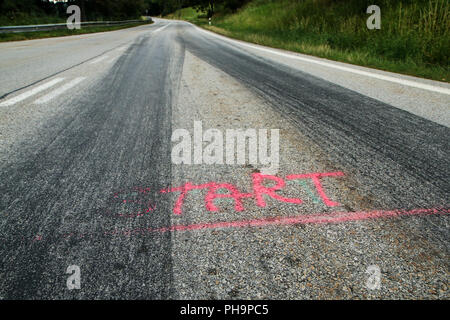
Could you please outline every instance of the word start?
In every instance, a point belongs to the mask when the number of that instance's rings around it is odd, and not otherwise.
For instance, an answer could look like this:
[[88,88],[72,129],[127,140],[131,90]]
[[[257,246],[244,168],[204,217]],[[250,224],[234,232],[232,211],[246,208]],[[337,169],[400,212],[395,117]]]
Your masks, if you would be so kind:
[[[185,198],[191,192],[197,190],[206,190],[204,198],[204,203],[207,210],[214,213],[220,209],[214,204],[214,200],[227,198],[234,200],[234,209],[237,211],[244,211],[244,206],[242,200],[246,198],[253,198],[257,207],[266,207],[265,195],[280,202],[296,204],[302,204],[303,200],[299,198],[290,198],[279,195],[277,192],[284,188],[286,184],[285,180],[290,181],[302,179],[310,179],[312,182],[320,198],[325,205],[329,207],[340,206],[340,203],[331,200],[327,195],[322,184],[321,179],[325,177],[337,177],[344,176],[344,172],[327,172],[323,173],[292,174],[285,177],[285,179],[272,175],[267,175],[260,173],[252,173],[252,192],[248,193],[240,192],[238,188],[232,184],[228,183],[209,182],[202,184],[195,184],[188,182],[178,187],[171,187],[160,190],[159,193],[169,193],[180,192],[173,208],[173,213],[177,215],[181,215]],[[148,188],[134,188],[141,193],[149,193]],[[149,212],[155,210],[155,205],[149,205],[149,208],[143,212]],[[115,193],[114,198],[120,198],[121,193]],[[269,187],[264,184],[270,181],[273,185]],[[126,200],[122,199],[123,203],[130,202],[134,200]]]

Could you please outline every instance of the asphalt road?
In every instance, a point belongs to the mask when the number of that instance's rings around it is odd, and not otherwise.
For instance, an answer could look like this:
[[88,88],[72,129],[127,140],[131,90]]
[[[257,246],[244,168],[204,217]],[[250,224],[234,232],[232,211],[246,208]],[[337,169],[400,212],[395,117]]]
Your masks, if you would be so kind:
[[[448,299],[450,156],[450,85],[349,66],[345,67],[391,78],[386,79],[294,59],[282,51],[268,52],[217,37],[184,22],[159,20],[152,25],[105,33],[0,44],[0,298],[9,299],[173,299],[273,298],[288,299],[413,298]],[[242,192],[252,191],[252,176],[263,168],[250,162],[243,165],[174,164],[171,160],[173,130],[184,129],[192,132],[194,121],[202,121],[203,128],[280,129],[280,162],[277,176],[286,180],[286,187],[277,194],[304,200],[300,205],[265,197],[267,206],[258,205],[251,195],[243,200],[243,211],[237,211],[231,199],[216,199],[217,212],[208,211],[204,190],[192,190],[183,203],[181,215],[173,212],[180,192],[171,190],[188,182],[198,185],[212,182],[231,183]],[[322,190],[309,178],[296,185],[286,175],[337,172],[341,174],[322,179]],[[81,266],[81,289],[68,290],[66,268],[71,265]],[[367,287],[368,267],[375,265],[381,270],[379,288]]]

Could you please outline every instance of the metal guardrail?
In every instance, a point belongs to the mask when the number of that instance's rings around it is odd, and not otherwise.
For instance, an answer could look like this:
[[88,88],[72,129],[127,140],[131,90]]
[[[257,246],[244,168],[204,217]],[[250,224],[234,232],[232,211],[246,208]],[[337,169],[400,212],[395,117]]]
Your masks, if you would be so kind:
[[[10,33],[25,32],[46,31],[59,29],[63,29],[67,27],[66,23],[60,23],[58,24],[32,25],[14,26],[8,26],[0,27],[0,33]],[[146,20],[135,20],[113,21],[103,21],[81,22],[80,25],[83,26],[91,26],[95,25],[97,26],[120,25],[142,22],[150,22],[153,20],[150,18]]]

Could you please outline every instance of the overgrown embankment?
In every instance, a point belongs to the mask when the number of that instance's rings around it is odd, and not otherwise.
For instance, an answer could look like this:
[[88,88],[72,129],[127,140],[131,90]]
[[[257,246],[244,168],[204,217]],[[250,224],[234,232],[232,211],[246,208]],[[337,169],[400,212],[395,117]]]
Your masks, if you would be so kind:
[[[450,13],[448,0],[404,0],[400,1],[378,0],[254,0],[234,13],[225,11],[219,5],[212,20],[213,24],[209,26],[205,15],[187,7],[168,16],[171,18],[179,18],[184,19],[216,32],[235,38],[263,45],[294,51],[349,63],[448,82],[450,78]],[[369,30],[366,25],[366,21],[369,16],[366,12],[367,6],[377,4],[381,9],[381,30]]]

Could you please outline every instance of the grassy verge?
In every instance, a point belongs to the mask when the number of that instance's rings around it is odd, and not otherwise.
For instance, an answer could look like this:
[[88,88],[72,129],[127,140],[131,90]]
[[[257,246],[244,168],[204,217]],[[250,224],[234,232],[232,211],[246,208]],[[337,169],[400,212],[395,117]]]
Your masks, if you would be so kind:
[[15,16],[13,18],[9,18],[3,15],[0,15],[0,26],[7,26],[30,25],[47,24],[60,23],[65,23],[67,20],[56,16],[45,15],[41,14],[37,15],[37,14],[33,15],[27,14],[20,14]]
[[77,30],[62,29],[58,30],[46,31],[26,32],[22,33],[0,33],[0,42],[11,41],[15,41],[36,39],[54,37],[58,37],[75,35],[93,33],[111,31],[122,29],[130,28],[146,24],[150,24],[154,22],[144,22],[140,23],[134,23],[125,25],[109,26],[94,26],[82,27],[81,29]]
[[376,1],[381,9],[381,30],[369,30],[366,26],[366,21],[369,16],[366,12],[367,7],[374,1],[354,0],[254,0],[234,14],[218,7],[213,18],[213,25],[209,26],[206,17],[191,8],[186,8],[169,15],[168,18],[183,19],[215,32],[234,38],[259,44],[368,67],[442,81],[449,82],[450,76],[450,17],[449,2],[445,0],[408,0],[398,1],[380,0]]

